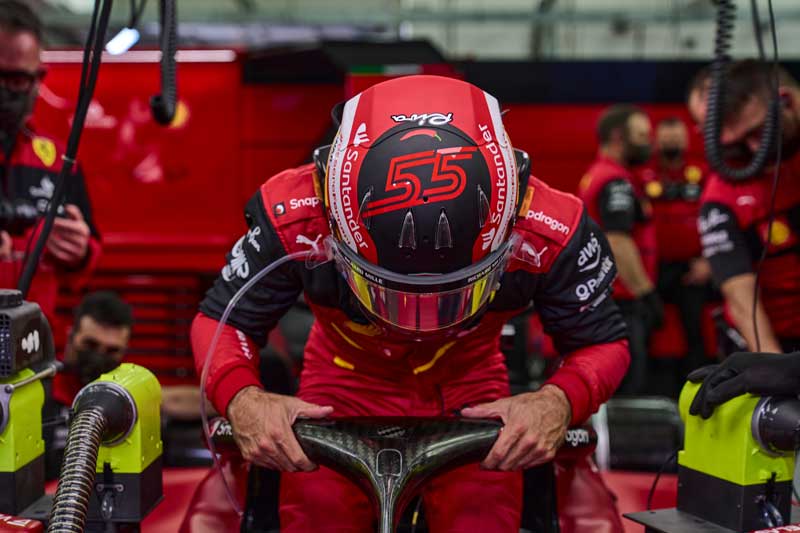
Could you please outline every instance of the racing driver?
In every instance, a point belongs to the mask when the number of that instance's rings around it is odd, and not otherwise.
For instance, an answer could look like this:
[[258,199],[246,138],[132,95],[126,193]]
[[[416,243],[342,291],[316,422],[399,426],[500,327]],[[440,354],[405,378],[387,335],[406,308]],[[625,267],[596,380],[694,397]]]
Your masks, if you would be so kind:
[[[570,424],[581,424],[615,391],[629,364],[625,325],[609,293],[616,271],[608,243],[578,198],[555,190],[530,175],[528,156],[512,147],[504,129],[497,99],[466,82],[437,76],[407,76],[377,84],[344,103],[334,144],[317,150],[315,163],[284,171],[266,180],[246,206],[247,233],[235,244],[220,275],[204,299],[191,329],[196,364],[201,368],[224,309],[238,289],[263,268],[290,253],[325,250],[332,260],[312,268],[305,259],[290,260],[256,283],[235,306],[211,358],[206,386],[208,399],[230,419],[241,454],[254,464],[282,471],[280,499],[281,531],[369,531],[374,517],[367,496],[348,479],[308,461],[290,428],[297,417],[454,415],[502,419],[505,428],[482,464],[465,466],[434,479],[422,492],[430,531],[517,532],[520,525],[523,469],[552,460]],[[539,391],[510,396],[507,372],[499,346],[502,324],[533,305],[563,358],[557,370]],[[265,344],[268,333],[302,293],[316,318],[306,345],[297,397],[265,393],[257,372],[258,347]]]

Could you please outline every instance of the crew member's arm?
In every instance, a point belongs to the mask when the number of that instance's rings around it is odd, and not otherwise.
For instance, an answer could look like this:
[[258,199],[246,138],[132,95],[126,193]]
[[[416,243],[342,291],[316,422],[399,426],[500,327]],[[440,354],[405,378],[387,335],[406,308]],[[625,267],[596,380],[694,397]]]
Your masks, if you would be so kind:
[[[218,344],[212,354],[206,381],[206,395],[218,412],[226,415],[231,423],[235,439],[245,459],[264,467],[285,471],[308,471],[316,468],[303,452],[292,431],[292,423],[299,417],[320,418],[331,413],[333,408],[309,404],[297,398],[265,392],[259,378],[257,346],[266,344],[267,334],[293,304],[303,288],[297,263],[286,263],[263,278],[242,297],[222,329]],[[227,304],[245,283],[265,267],[287,254],[265,213],[260,192],[247,205],[246,216],[250,229],[236,244],[228,255],[228,262],[201,304],[199,313],[192,324],[191,338],[196,368],[200,376],[220,319]]]
[[619,231],[608,231],[606,235],[617,265],[619,276],[634,296],[639,297],[654,290],[654,285],[647,275],[642,262],[638,248],[630,235]]
[[631,235],[636,219],[636,209],[637,201],[631,185],[625,179],[617,179],[610,182],[604,187],[599,196],[599,201],[600,222],[604,229],[614,256],[620,278],[636,298],[653,291],[654,287],[645,270],[640,253]]
[[[756,303],[754,299],[755,283],[755,273],[746,273],[733,276],[720,284],[720,289],[727,304],[729,313],[737,328],[747,342],[749,350],[773,353],[781,353],[782,349],[772,329],[771,324],[760,300]],[[753,317],[754,303],[755,305],[755,318],[758,329],[758,343],[756,338]]]
[[[506,424],[504,431],[482,464],[486,468],[504,470],[518,470],[551,460],[563,440],[567,427],[571,424],[581,424],[611,396],[623,378],[630,360],[625,326],[618,308],[610,297],[611,284],[616,274],[611,251],[599,227],[584,213],[576,231],[566,248],[562,250],[549,272],[539,280],[539,288],[533,296],[534,304],[540,315],[546,332],[552,336],[556,347],[565,356],[559,368],[538,392],[522,394],[461,411],[465,417],[500,417]],[[579,265],[580,250],[594,250],[590,258]]]
[[753,259],[750,254],[745,236],[739,227],[734,213],[724,205],[713,202],[702,204],[699,222],[699,228],[704,255],[710,262],[714,281],[720,288],[726,302],[728,311],[737,329],[747,341],[748,348],[754,351],[780,353],[781,349],[760,300],[756,306],[756,319],[758,327],[760,346],[757,346],[753,321],[755,275],[752,270]]

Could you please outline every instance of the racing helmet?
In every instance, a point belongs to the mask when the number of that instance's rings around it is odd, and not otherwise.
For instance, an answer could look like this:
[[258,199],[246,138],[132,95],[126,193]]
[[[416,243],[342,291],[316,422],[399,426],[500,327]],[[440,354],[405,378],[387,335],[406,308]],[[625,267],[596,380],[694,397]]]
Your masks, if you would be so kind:
[[315,156],[331,230],[332,256],[368,318],[380,325],[416,335],[454,331],[484,311],[498,286],[514,247],[512,233],[520,190],[520,172],[527,181],[527,155],[512,148],[502,122],[498,100],[470,83],[446,77],[419,75],[396,78],[373,86],[347,101],[340,109],[339,129],[331,146],[316,150]]

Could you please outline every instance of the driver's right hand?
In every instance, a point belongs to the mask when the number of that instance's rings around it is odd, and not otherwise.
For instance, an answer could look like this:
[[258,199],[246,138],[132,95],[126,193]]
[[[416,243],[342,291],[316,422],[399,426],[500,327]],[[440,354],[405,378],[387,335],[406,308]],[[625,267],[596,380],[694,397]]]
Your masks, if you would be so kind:
[[333,413],[333,407],[310,404],[295,397],[269,393],[251,385],[238,392],[228,406],[227,415],[232,427],[235,440],[244,458],[260,466],[286,472],[313,471],[317,466],[308,459],[295,437],[292,426],[296,418],[323,418]]

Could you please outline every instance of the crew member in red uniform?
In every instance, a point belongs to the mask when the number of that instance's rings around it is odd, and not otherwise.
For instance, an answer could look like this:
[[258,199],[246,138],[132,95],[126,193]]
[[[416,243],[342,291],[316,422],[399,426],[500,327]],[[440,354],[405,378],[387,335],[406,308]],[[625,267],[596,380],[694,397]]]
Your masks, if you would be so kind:
[[[41,221],[48,207],[62,163],[63,148],[55,139],[36,129],[29,119],[37,94],[38,85],[44,73],[40,60],[42,24],[28,6],[15,0],[1,0],[0,5],[0,186],[0,197],[5,207],[0,222],[0,288],[16,287],[23,267],[26,251],[32,248],[32,242],[38,235],[36,222]],[[68,179],[65,203],[60,209],[27,298],[39,304],[49,320],[53,323],[58,284],[78,285],[88,278],[96,262],[100,248],[98,233],[92,223],[91,210],[82,172],[78,168]]]
[[[529,174],[526,155],[513,149],[504,129],[497,100],[467,82],[432,76],[407,76],[375,85],[349,100],[343,107],[340,128],[332,146],[322,151],[319,164],[287,170],[268,179],[249,202],[244,213],[250,228],[233,247],[222,273],[205,297],[191,331],[197,367],[201,367],[222,312],[236,291],[262,268],[292,252],[328,249],[334,260],[310,269],[302,258],[288,262],[257,283],[232,312],[210,364],[207,393],[217,410],[230,418],[237,442],[246,460],[281,471],[280,518],[282,531],[370,531],[373,518],[368,498],[348,480],[324,467],[316,471],[295,440],[290,426],[297,417],[454,415],[502,418],[506,427],[481,466],[469,465],[437,478],[423,491],[427,520],[431,531],[517,532],[521,521],[521,469],[552,460],[569,424],[580,424],[615,392],[629,362],[624,322],[609,293],[616,270],[606,239],[576,197],[554,190]],[[559,368],[540,390],[509,397],[508,373],[498,344],[503,323],[533,305],[564,359]],[[257,347],[301,293],[317,318],[308,339],[297,398],[265,393],[257,373]]]
[[644,190],[652,205],[658,246],[658,291],[663,300],[677,306],[685,335],[688,351],[680,364],[677,383],[682,386],[687,374],[705,362],[705,353],[702,330],[703,308],[709,296],[710,264],[701,255],[700,238],[697,229],[701,194],[706,172],[701,164],[687,161],[688,133],[686,125],[680,118],[670,117],[659,122],[656,128],[655,143],[657,157],[652,167],[643,172]]
[[[651,150],[651,126],[647,115],[638,107],[627,105],[615,105],[605,111],[598,122],[597,131],[599,150],[597,158],[581,180],[579,192],[586,205],[589,215],[598,222],[608,239],[619,270],[619,276],[614,285],[614,298],[620,307],[629,331],[631,360],[630,369],[619,392],[632,394],[645,392],[648,373],[648,340],[653,329],[659,327],[663,318],[663,306],[655,288],[657,265],[656,238],[651,213],[651,206],[644,193],[641,180],[634,172],[649,161]],[[580,269],[591,268],[596,260],[590,248],[582,252]],[[588,299],[592,294],[583,294]]]
[[[712,173],[702,196],[701,217],[699,221],[704,256],[710,261],[714,280],[720,287],[729,317],[746,341],[750,351],[770,352],[797,351],[800,346],[800,208],[800,86],[784,69],[779,69],[779,87],[781,102],[781,142],[782,160],[775,204],[775,219],[770,236],[767,231],[773,182],[774,164],[768,164],[761,175],[745,180],[735,180]],[[733,161],[746,161],[758,150],[770,93],[765,67],[752,60],[743,60],[730,65],[726,75],[721,141],[724,153]],[[759,279],[760,293],[755,309],[759,337],[757,342],[753,322],[754,291],[756,280],[756,265],[765,247],[767,248]],[[705,109],[701,109],[699,116],[706,117]],[[775,161],[774,152],[770,160]]]

